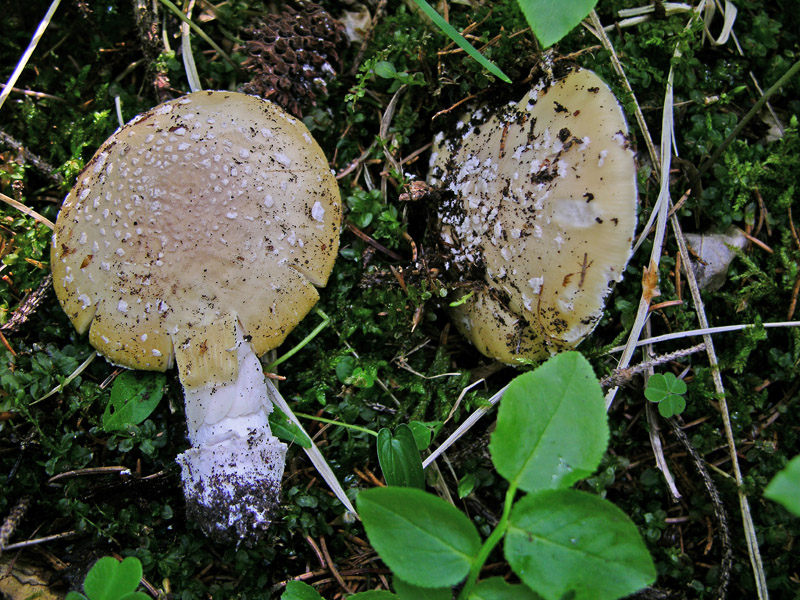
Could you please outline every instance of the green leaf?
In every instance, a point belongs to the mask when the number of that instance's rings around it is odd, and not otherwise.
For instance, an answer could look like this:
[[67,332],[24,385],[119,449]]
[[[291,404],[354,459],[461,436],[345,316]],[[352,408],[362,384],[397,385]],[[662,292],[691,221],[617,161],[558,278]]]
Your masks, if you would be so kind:
[[396,577],[393,579],[393,586],[397,595],[400,600],[451,600],[453,596],[452,591],[450,587],[441,588],[425,588],[412,585]]
[[527,587],[519,584],[510,584],[500,577],[493,577],[480,582],[469,596],[469,600],[541,600],[541,596],[535,593]]
[[476,477],[471,473],[467,473],[458,483],[458,487],[457,491],[459,499],[462,499],[469,495],[474,489],[476,484]]
[[468,517],[442,499],[414,488],[388,487],[370,489],[360,492],[357,501],[357,506],[370,542],[386,564],[393,570],[396,576],[411,584],[422,587],[439,587],[456,585],[467,575],[471,564],[480,549],[481,541],[477,530]]
[[279,439],[288,443],[296,443],[301,447],[306,449],[311,448],[312,442],[308,436],[293,422],[281,411],[276,407],[268,416],[271,432]]
[[496,429],[491,438],[490,451],[498,473],[525,491],[553,488],[564,488],[592,474],[597,468],[608,444],[609,431],[602,390],[588,362],[579,352],[565,352],[551,358],[533,372],[522,374],[512,381],[500,404]]
[[387,61],[381,61],[375,64],[374,71],[376,75],[382,78],[389,79],[394,78],[397,74],[396,69],[392,62]]
[[513,570],[528,587],[535,590],[547,600],[557,600],[567,597],[577,600],[614,600],[632,593],[653,582],[656,576],[652,561],[634,523],[619,509],[609,502],[591,494],[574,490],[543,490],[522,498],[512,509],[505,541],[505,555]]
[[347,597],[347,600],[395,600],[399,597],[392,593],[384,590],[372,590],[374,591],[361,592]]
[[[418,450],[423,451],[430,445],[432,437],[432,431],[429,425],[420,421],[410,421],[408,424],[413,434]],[[440,422],[435,422],[436,426],[440,424]]]
[[564,37],[586,17],[597,4],[597,0],[570,0],[566,2],[559,0],[516,0],[526,18],[532,30],[543,47],[546,48],[558,42]]
[[66,594],[65,600],[89,600],[84,595],[78,592],[72,591],[71,591]]
[[665,418],[670,418],[683,412],[686,406],[686,401],[682,396],[671,394],[658,404],[658,412]]
[[653,374],[648,380],[645,396],[649,401],[658,403],[658,410],[663,417],[668,418],[681,413],[685,409],[686,403],[682,395],[688,390],[685,381],[678,379],[673,373],[669,373],[663,374]]
[[323,600],[322,596],[311,586],[303,582],[294,580],[287,583],[285,591],[281,596],[281,600]]
[[511,83],[511,80],[495,65],[484,57],[454,28],[424,0],[414,0],[418,7],[433,21],[435,25],[468,54],[486,69],[506,83]]
[[112,387],[110,400],[106,407],[102,419],[102,427],[106,432],[125,430],[130,426],[139,424],[147,418],[156,408],[163,395],[167,377],[161,373],[151,373],[139,371],[125,371],[115,379]]
[[764,492],[764,496],[783,505],[787,510],[800,517],[800,454],[790,461],[788,465],[774,477],[767,487]]
[[103,557],[97,561],[88,573],[84,582],[84,591],[90,600],[118,600],[124,596],[135,591],[142,579],[142,567],[140,561],[134,557],[128,557],[120,562],[112,557]]
[[413,432],[407,425],[401,424],[395,429],[394,436],[388,428],[381,429],[378,434],[377,445],[377,454],[382,471],[388,485],[392,486],[415,487],[423,489],[425,484],[425,478],[422,463]]
[[678,379],[674,374],[669,372],[665,374],[656,373],[652,375],[648,380],[647,387],[645,391],[645,395],[647,399],[653,402],[660,402],[666,399],[671,395],[682,395],[686,393],[687,389],[686,383],[682,380]]

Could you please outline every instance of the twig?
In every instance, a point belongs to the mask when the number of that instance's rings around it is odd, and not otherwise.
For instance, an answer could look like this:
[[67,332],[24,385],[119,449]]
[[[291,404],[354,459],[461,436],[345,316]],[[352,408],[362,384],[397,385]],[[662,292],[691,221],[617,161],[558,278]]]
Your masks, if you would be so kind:
[[89,475],[102,475],[111,474],[130,475],[131,471],[129,467],[121,466],[107,466],[103,467],[99,467],[79,469],[60,473],[52,477],[47,481],[47,485],[51,485],[63,479]]
[[8,321],[0,326],[0,332],[11,334],[15,333],[30,317],[46,296],[51,287],[52,281],[52,276],[49,272],[42,280],[36,290],[27,295]]
[[670,470],[663,452],[663,446],[661,442],[660,431],[658,420],[658,414],[654,406],[650,401],[645,402],[645,412],[648,425],[648,433],[652,450],[654,455],[657,467],[661,472],[674,500],[679,500],[681,496]]
[[61,533],[29,540],[12,544],[10,544],[4,548],[5,551],[14,550],[59,540],[71,537],[77,536],[78,532],[74,530]]
[[359,229],[354,225],[348,222],[347,228],[358,237],[394,260],[398,261],[402,261],[403,259],[400,255],[387,248]]
[[53,166],[37,155],[25,148],[21,143],[5,132],[0,129],[0,142],[11,148],[16,152],[21,155],[23,159],[31,164],[38,170],[50,179],[54,183],[60,185],[63,180],[62,176],[56,172]]
[[691,443],[686,434],[674,419],[667,419],[676,437],[691,457],[694,465],[700,475],[709,494],[719,526],[719,535],[722,548],[722,556],[718,578],[718,584],[713,597],[721,599],[725,598],[730,578],[732,565],[732,551],[727,513],[718,491],[708,471],[705,467],[705,462]]
[[[60,102],[65,102],[64,99],[47,93],[24,89],[16,87],[12,87],[11,90],[14,93],[18,93],[30,97],[40,99],[48,99]],[[0,88],[5,88],[7,84],[0,84]]]
[[604,30],[601,22],[596,12],[592,10],[590,17],[593,27],[590,31],[600,40],[602,44],[610,53],[612,65],[622,81],[623,86],[634,102],[635,110],[635,116],[639,127],[642,132],[653,165],[657,165],[659,162],[658,154],[654,145],[645,120],[637,99],[628,80],[623,67],[610,40]]
[[[616,369],[609,375],[600,380],[601,386],[606,387],[612,385],[619,386],[626,385],[636,375],[643,372],[648,369],[689,355],[700,351],[705,350],[705,343],[700,343],[692,347],[655,357],[649,361],[645,361],[633,367],[622,369]],[[651,343],[656,338],[651,338],[642,340],[641,344],[646,344]]]
[[6,549],[9,540],[18,526],[28,509],[30,504],[31,498],[28,496],[23,496],[10,512],[0,529],[0,554]]
[[327,548],[326,542],[324,537],[320,537],[320,545],[328,568],[342,589],[344,589],[347,594],[351,594],[354,592],[346,584],[342,576],[336,568],[336,567]]
[[477,409],[435,450],[423,462],[423,468],[427,468],[434,460],[461,437],[488,412],[493,408],[496,403],[500,400],[507,389],[508,384],[488,399],[488,405]]

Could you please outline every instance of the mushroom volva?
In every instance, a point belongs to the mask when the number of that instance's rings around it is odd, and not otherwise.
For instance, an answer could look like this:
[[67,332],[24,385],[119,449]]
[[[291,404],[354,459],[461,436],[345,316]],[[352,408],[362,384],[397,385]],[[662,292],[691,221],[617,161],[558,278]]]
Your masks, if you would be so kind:
[[518,102],[512,102],[491,113],[482,108],[459,120],[452,135],[438,134],[434,145],[428,182],[443,191],[438,213],[438,242],[444,249],[446,270],[484,282],[450,309],[458,330],[486,355],[511,364],[521,359],[537,359],[576,346],[599,322],[610,286],[620,280],[630,255],[636,220],[636,167],[623,111],[608,86],[591,71],[576,69],[562,78],[541,81]]
[[180,456],[188,516],[214,537],[254,537],[267,527],[278,500],[287,447],[270,432],[267,416],[271,409],[259,356],[280,344],[319,299],[315,286],[325,286],[337,253],[341,211],[338,187],[322,151],[302,123],[268,101],[238,93],[201,91],[157,106],[119,129],[95,154],[64,201],[53,235],[52,268],[57,297],[78,332],[88,331],[91,344],[112,363],[129,368],[164,371],[176,363],[185,394],[190,448]]

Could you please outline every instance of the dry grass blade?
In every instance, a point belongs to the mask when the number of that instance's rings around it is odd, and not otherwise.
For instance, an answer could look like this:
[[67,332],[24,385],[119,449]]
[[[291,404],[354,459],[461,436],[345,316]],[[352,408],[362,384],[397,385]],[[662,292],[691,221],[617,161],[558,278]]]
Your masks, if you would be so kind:
[[[684,331],[660,335],[644,339],[636,342],[636,347],[640,346],[696,336],[703,336],[729,332],[739,331],[759,326],[766,329],[771,328],[800,327],[800,321],[785,321],[781,322],[771,322],[758,324],[740,324],[712,327],[705,327],[700,329]],[[623,351],[627,346],[618,346],[609,349],[607,353],[611,354]]]
[[42,216],[32,209],[12,198],[4,194],[0,193],[0,200],[32,218],[38,222],[42,223],[52,230],[54,227],[54,223],[45,217]]
[[[720,409],[726,439],[735,479],[747,546],[754,575],[759,600],[767,600],[769,596],[763,565],[760,554],[756,532],[749,505],[749,501],[743,487],[743,480],[737,454],[735,441],[721,374],[711,335],[705,333],[704,340]],[[708,327],[708,322],[699,288],[692,269],[685,270],[696,313],[702,327]],[[689,264],[689,253],[677,217],[673,214],[671,222],[684,264]]]
[[12,74],[9,78],[5,86],[0,93],[0,109],[12,91],[12,89],[36,48],[40,40],[50,23],[61,0],[53,0],[48,10],[36,30],[28,46],[16,66]]
[[[304,450],[314,466],[342,504],[354,515],[358,516],[356,511],[346,494],[341,484],[338,480],[317,446],[311,441],[311,447]],[[311,439],[298,419],[294,414],[285,400],[271,381],[266,379],[267,390],[271,401],[311,440]]]
[[488,400],[489,405],[476,410],[429,456],[423,462],[423,468],[427,468],[432,462],[459,439],[479,420],[497,404],[509,386],[505,386]]

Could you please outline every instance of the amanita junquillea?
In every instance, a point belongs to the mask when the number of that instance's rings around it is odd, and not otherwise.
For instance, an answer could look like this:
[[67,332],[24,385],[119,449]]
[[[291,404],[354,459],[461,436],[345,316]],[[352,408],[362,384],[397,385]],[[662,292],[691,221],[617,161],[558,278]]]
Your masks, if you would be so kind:
[[510,364],[522,359],[537,359],[576,346],[599,322],[610,286],[621,279],[630,254],[636,221],[637,192],[635,162],[622,109],[608,86],[591,71],[575,69],[561,79],[541,81],[518,102],[509,103],[490,115],[483,108],[461,119],[449,139],[442,133],[435,140],[428,183],[446,192],[438,212],[440,244],[445,248],[447,268],[486,282],[461,303],[450,310],[458,330],[484,354]]
[[259,356],[279,345],[319,299],[315,286],[325,286],[337,254],[341,209],[338,187],[322,151],[302,123],[268,101],[238,93],[202,91],[162,104],[139,116],[113,134],[88,163],[65,200],[54,230],[51,258],[54,284],[60,303],[79,333],[88,330],[90,343],[113,364],[130,368],[164,371],[176,363],[185,394],[190,449],[180,455],[188,515],[213,537],[253,538],[267,527],[278,500],[287,446],[271,435],[267,417],[271,409]]

